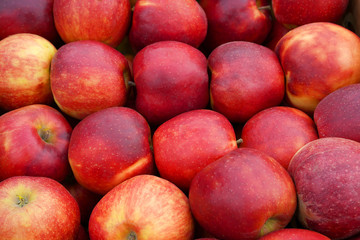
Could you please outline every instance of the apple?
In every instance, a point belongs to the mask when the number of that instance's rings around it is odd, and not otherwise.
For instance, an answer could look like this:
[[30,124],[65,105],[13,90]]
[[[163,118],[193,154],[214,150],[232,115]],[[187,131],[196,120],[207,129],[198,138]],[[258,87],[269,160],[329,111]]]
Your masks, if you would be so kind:
[[122,239],[135,240],[139,239],[174,240],[192,240],[194,233],[194,221],[191,212],[188,199],[184,193],[172,183],[159,177],[151,175],[139,175],[122,182],[105,195],[95,207],[90,217],[89,226],[90,239]]
[[110,46],[115,47],[120,44],[127,32],[130,24],[131,16],[130,0],[109,0],[105,1],[93,0],[54,0],[53,12],[55,25],[58,32],[63,41],[66,43],[82,40],[93,40],[101,42]]
[[274,16],[280,23],[284,25],[288,28],[294,28],[298,26],[310,23],[317,22],[329,22],[338,23],[346,12],[350,0],[319,0],[315,1],[311,0],[304,0],[300,1],[294,0],[272,0],[272,7]]
[[150,149],[150,143],[151,135],[149,126],[145,119],[139,113],[132,109],[124,107],[112,107],[97,112],[90,115],[78,123],[73,130],[70,140],[69,145],[68,155],[71,168],[78,183],[89,190],[99,194],[104,195],[114,187],[125,180],[139,174],[150,174],[154,173],[154,163],[152,153]]
[[360,192],[360,170],[360,143],[352,140],[334,137],[316,139],[302,147],[293,157],[289,165],[288,170],[292,177],[296,186],[298,201],[298,212],[297,217],[304,227],[323,234],[332,239],[344,239],[360,233],[360,204],[359,200]]
[[242,130],[241,140],[242,139],[241,147],[246,147],[255,148],[262,151],[277,160],[283,167],[287,169],[290,161],[294,154],[304,145],[318,138],[317,130],[314,121],[305,113],[295,108],[283,106],[276,106],[274,107],[265,109],[255,115],[247,121]]
[[208,58],[208,65],[211,73],[210,90],[211,105],[212,109],[221,113],[227,117],[232,123],[244,123],[255,114],[264,109],[278,105],[282,102],[285,93],[284,74],[276,54],[268,48],[255,43],[240,41],[234,41],[220,46],[213,50]]
[[290,29],[286,28],[283,24],[279,23],[276,19],[273,19],[272,22],[272,26],[271,30],[263,44],[264,45],[274,51],[276,46],[278,42],[286,33],[290,31]]
[[50,106],[38,104],[34,104],[10,111],[0,116],[0,181],[13,176],[23,175],[48,177],[59,181],[63,180],[71,173],[67,155],[70,137],[72,129],[68,122],[60,112]]
[[314,114],[314,119],[320,137],[339,137],[351,139],[360,142],[360,94],[360,84],[353,84],[339,89],[331,93],[321,100],[315,109]]
[[195,218],[203,228],[215,237],[221,239],[233,240],[238,239],[256,239],[270,232],[283,228],[289,223],[293,216],[296,208],[296,195],[294,183],[286,170],[275,160],[266,154],[256,149],[248,148],[240,148],[232,151],[216,161],[208,165],[195,175],[191,184],[189,192],[189,199],[192,212]]
[[53,4],[54,0],[29,0],[25,1],[19,0],[2,0],[0,3],[0,40],[12,35],[19,33],[30,33],[38,35],[48,40],[53,44],[56,45],[60,43],[60,38],[55,27],[53,15]]
[[270,233],[260,238],[259,240],[330,240],[330,238],[329,238],[324,235],[317,232],[305,229],[293,228],[287,228],[285,229],[281,229]]
[[52,179],[44,177],[22,176],[12,177],[0,182],[0,239],[22,239],[75,240],[79,231],[80,223],[80,215],[79,208],[75,200],[65,188],[58,182]]
[[203,109],[199,109],[186,112],[178,115],[159,126],[155,131],[153,138],[153,144],[155,163],[161,177],[166,179],[173,183],[186,192],[189,190],[190,184],[193,178],[199,171],[210,163],[215,161],[227,153],[237,148],[235,133],[231,123],[221,114],[211,110]]
[[56,103],[63,112],[76,119],[81,119],[95,112],[106,108],[125,105],[127,97],[127,84],[130,78],[130,73],[128,63],[125,57],[119,52],[107,45],[97,41],[87,40],[69,43],[61,47],[55,55],[51,63],[51,71],[50,75],[51,81],[51,89]]
[[7,111],[33,104],[50,104],[53,102],[53,98],[50,87],[50,63],[57,50],[48,40],[38,35],[27,33],[19,33],[7,37],[0,41],[0,109]]
[[336,24],[325,22],[317,22],[300,26],[292,30],[283,36],[279,41],[275,49],[285,73],[286,83],[286,101],[289,105],[297,108],[311,115],[320,101],[326,96],[339,88],[352,84],[360,82],[360,39],[356,34],[345,28]]
[[65,187],[75,199],[77,202],[79,206],[81,217],[81,223],[83,226],[87,226],[89,221],[90,216],[93,209],[102,197],[102,195],[97,194],[93,192],[92,192],[81,185],[76,181],[73,178],[72,180],[64,183],[63,184]]
[[150,125],[157,126],[175,116],[181,113],[192,110],[206,108],[209,100],[209,82],[207,70],[207,60],[203,53],[197,49],[185,43],[173,41],[161,41],[147,46],[137,53],[133,61],[133,71],[137,94],[135,102],[136,110],[146,118]]
[[246,41],[261,44],[266,38],[270,31],[272,26],[270,4],[268,0],[235,0],[200,0],[199,2],[206,14],[208,22],[208,29],[206,38],[204,42],[205,49],[210,52],[217,47],[225,43],[235,41]]
[[134,7],[131,27],[129,34],[129,39],[131,44],[135,50],[140,50],[146,46],[159,41],[176,41],[183,42],[197,48],[204,41],[207,31],[207,21],[206,14],[197,1],[193,0],[179,0],[175,1],[171,0],[138,0]]

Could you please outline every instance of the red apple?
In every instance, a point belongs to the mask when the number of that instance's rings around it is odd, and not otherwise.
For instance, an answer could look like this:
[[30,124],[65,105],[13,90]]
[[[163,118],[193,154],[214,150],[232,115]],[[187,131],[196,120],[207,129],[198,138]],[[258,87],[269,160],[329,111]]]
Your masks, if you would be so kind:
[[356,34],[341,26],[332,23],[322,22],[317,22],[300,26],[287,33],[278,43],[275,50],[278,55],[286,77],[286,97],[289,104],[312,115],[318,103],[326,96],[337,89],[351,84],[360,82],[360,39]]
[[243,128],[241,137],[242,141],[241,147],[246,147],[255,148],[262,151],[277,160],[283,167],[287,169],[290,161],[294,154],[304,145],[318,138],[316,127],[313,120],[305,113],[295,108],[280,106],[269,108],[258,113],[247,121]]
[[206,38],[204,44],[207,50],[211,51],[222,44],[233,41],[246,41],[260,43],[264,42],[271,29],[272,24],[271,19],[271,14],[269,8],[270,5],[268,0],[256,0],[258,1],[250,0],[200,0],[199,2],[206,14],[208,21],[208,29]]
[[14,34],[21,33],[30,33],[38,35],[43,37],[51,42],[56,45],[58,44],[60,39],[54,24],[53,11],[53,4],[54,0],[29,0],[25,1],[19,0],[2,0],[0,3],[0,40]]
[[353,84],[339,89],[333,92],[320,101],[320,102],[315,109],[314,114],[314,120],[320,137],[341,137],[351,139],[360,142],[360,84]]
[[150,44],[161,41],[177,41],[186,43],[196,48],[199,47],[205,38],[207,31],[207,23],[206,14],[197,1],[193,0],[179,0],[175,1],[171,0],[138,0],[135,5],[133,13],[131,29],[130,30],[129,37],[131,45],[137,50],[139,50]]
[[245,122],[251,117],[258,112],[269,107],[275,106],[280,104],[284,96],[285,91],[284,80],[284,74],[278,59],[275,53],[266,47],[253,43],[240,41],[223,44],[216,48],[210,55],[208,59],[208,63],[211,74],[210,87],[211,105],[214,110],[223,114],[232,122]]
[[83,40],[66,44],[60,48],[54,57],[51,64],[51,89],[56,103],[63,112],[77,119],[82,119],[92,113],[109,107],[122,106],[126,103],[127,93],[127,83],[130,77],[129,68],[126,58],[119,52],[103,43],[89,40]]
[[209,97],[208,87],[209,83],[207,68],[207,60],[203,53],[197,49],[187,44],[174,41],[162,41],[150,45],[142,49],[135,57],[133,61],[133,71],[137,94],[136,99],[136,108],[147,120],[152,125],[158,125],[181,113],[192,110],[204,108],[208,105]]
[[153,143],[155,162],[160,175],[173,183],[183,190],[188,191],[191,182],[193,178],[199,171],[210,163],[218,159],[227,153],[237,148],[235,133],[231,123],[221,114],[211,110],[202,109],[200,110],[195,110],[183,113],[169,120],[158,127],[155,132],[153,138]]
[[319,0],[315,1],[311,0],[304,0],[300,1],[296,0],[272,0],[272,7],[275,18],[281,23],[289,28],[293,28],[297,26],[315,22],[332,22],[336,23],[340,21],[347,9],[348,3],[349,5],[349,0]]
[[296,208],[296,196],[294,184],[288,173],[276,160],[256,149],[246,148],[240,148],[230,152],[218,160],[210,164],[204,168],[194,177],[190,187],[189,196],[191,209],[194,216],[201,226],[216,238],[229,240],[242,239],[256,239],[268,233],[285,227],[291,220]]
[[288,228],[286,229],[281,229],[270,233],[260,238],[259,240],[329,240],[331,239],[317,232],[305,229],[293,228]]
[[360,232],[360,203],[359,199],[360,193],[360,160],[360,143],[352,140],[334,137],[317,139],[307,144],[298,151],[291,160],[288,170],[294,180],[297,192],[298,202],[298,219],[305,227],[325,235],[332,239],[344,239],[352,236]]
[[80,221],[80,215],[79,208],[75,200],[65,188],[58,182],[49,178],[43,177],[17,176],[5,180],[0,183],[0,239],[37,239],[58,240],[62,239],[75,240],[79,231]]
[[76,180],[83,186],[93,192],[103,195],[120,183],[129,178],[141,174],[151,174],[154,170],[154,165],[152,153],[150,149],[150,129],[148,123],[139,113],[132,109],[123,107],[112,107],[93,113],[76,125],[71,136],[69,146],[69,161]]
[[130,24],[131,14],[130,4],[129,0],[109,0],[105,1],[93,0],[54,0],[53,14],[56,28],[60,36],[65,43],[81,40],[93,40],[102,42],[112,47],[118,46],[126,34]]
[[58,181],[63,181],[70,172],[70,168],[67,155],[70,136],[72,129],[67,121],[60,112],[51,107],[46,105],[35,104],[10,111],[0,116],[0,181],[13,176],[25,175],[34,176],[42,176],[52,178]]
[[175,240],[192,240],[194,232],[194,222],[187,197],[182,191],[173,184],[166,180],[153,175],[139,175],[125,181],[117,186],[105,195],[95,207],[91,215],[89,223],[89,231],[91,239],[123,239],[134,240],[138,239]]
[[79,206],[81,217],[81,223],[85,226],[89,225],[88,224],[91,213],[96,204],[98,203],[102,196],[103,195],[100,195],[90,191],[84,187],[74,180],[75,181],[70,181],[62,184],[65,186],[65,187],[75,199],[77,202]]
[[53,102],[53,98],[50,87],[50,63],[57,50],[49,41],[44,38],[34,34],[26,33],[20,33],[18,34],[12,35],[0,41],[0,107],[6,111],[12,110],[18,108],[28,105],[35,104],[49,104]]

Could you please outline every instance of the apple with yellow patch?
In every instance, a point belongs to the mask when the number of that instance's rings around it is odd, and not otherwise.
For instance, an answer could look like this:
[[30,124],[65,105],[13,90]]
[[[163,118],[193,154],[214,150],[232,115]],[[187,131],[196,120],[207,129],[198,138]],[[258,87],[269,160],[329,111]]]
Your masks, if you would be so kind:
[[91,191],[102,195],[108,192],[114,187],[125,180],[139,174],[150,174],[154,173],[154,163],[150,145],[151,136],[149,126],[144,117],[134,110],[126,107],[112,107],[97,112],[90,115],[78,123],[74,129],[70,139],[68,156],[71,168],[77,181],[83,186]]
[[351,84],[360,82],[360,39],[356,34],[345,28],[339,25],[327,22],[317,22],[303,25],[292,30],[283,36],[279,41],[275,49],[284,71],[286,80],[286,101],[291,105],[312,115],[319,101],[332,92],[340,88]]
[[151,175],[139,175],[125,181],[117,186],[105,195],[95,207],[90,217],[89,224],[89,233],[91,239],[96,239],[111,240],[115,239],[134,240],[150,239],[163,240],[192,240],[194,235],[194,220],[192,216],[188,199],[184,193],[172,183],[162,178]]
[[50,104],[53,102],[53,98],[50,87],[50,66],[52,59],[57,51],[55,47],[49,41],[42,37],[34,34],[26,33],[19,33],[7,37],[0,41],[0,109],[8,111],[28,105],[35,104]]
[[58,111],[50,106],[38,104],[34,104],[10,111],[0,116],[0,181],[13,176],[23,175],[48,177],[60,181],[64,180],[70,173],[70,168],[68,160],[68,147],[72,128],[63,115]]
[[7,240],[37,239],[58,240],[76,240],[80,226],[80,212],[76,201],[66,189],[58,182],[52,179],[44,177],[20,176],[16,176],[0,182],[0,239]]

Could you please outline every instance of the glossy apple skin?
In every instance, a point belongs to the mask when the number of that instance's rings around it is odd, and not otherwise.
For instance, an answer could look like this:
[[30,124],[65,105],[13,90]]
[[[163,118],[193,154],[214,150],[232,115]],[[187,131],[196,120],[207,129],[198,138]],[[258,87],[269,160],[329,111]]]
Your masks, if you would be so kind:
[[224,44],[218,47],[212,52],[208,58],[208,65],[211,73],[210,86],[210,91],[211,105],[212,109],[221,113],[227,117],[232,123],[244,123],[251,117],[258,112],[264,109],[275,106],[280,104],[284,96],[285,91],[284,74],[278,59],[275,53],[266,47],[254,43],[241,41],[237,41]]
[[[175,240],[192,240],[194,232],[194,221],[191,212],[188,199],[184,193],[172,183],[159,177],[151,175],[140,175],[131,178],[120,184],[104,196],[95,207],[91,215],[89,223],[90,239],[149,239],[166,240],[170,239]],[[135,238],[130,238],[129,235],[135,236]]]
[[217,47],[225,43],[233,41],[246,41],[261,44],[265,40],[271,29],[272,24],[271,19],[271,12],[267,9],[260,10],[257,8],[269,5],[269,1],[265,0],[253,1],[255,0],[200,0],[199,2],[206,14],[208,22],[208,29],[206,38],[204,44],[206,49],[210,52]]
[[247,121],[242,130],[241,138],[242,140],[241,147],[246,147],[255,148],[264,152],[276,160],[287,170],[290,161],[294,154],[304,145],[318,138],[317,130],[314,121],[305,113],[295,108],[282,106],[271,107],[258,113]]
[[183,113],[169,120],[158,127],[155,132],[153,138],[153,143],[155,162],[158,170],[161,176],[170,181],[186,192],[189,190],[190,184],[194,176],[203,168],[229,152],[237,148],[235,133],[231,123],[221,114],[211,110],[200,109],[202,110],[195,110]]
[[298,203],[298,219],[305,227],[325,235],[332,239],[344,239],[352,236],[360,232],[360,202],[358,201],[360,193],[360,184],[358,180],[360,177],[360,143],[352,140],[334,137],[317,139],[307,144],[298,151],[291,160],[288,170],[294,180],[297,191]]
[[275,50],[279,58],[285,74],[286,82],[286,102],[290,105],[310,114],[312,114],[318,103],[326,96],[337,89],[360,81],[360,39],[356,34],[345,28],[332,23],[319,22],[304,25],[296,28],[286,34],[278,43]]
[[299,1],[295,0],[272,0],[272,7],[275,18],[281,23],[289,28],[293,28],[297,26],[315,22],[331,22],[335,23],[339,22],[346,11],[347,7],[349,3],[349,0],[320,0],[316,1],[308,0]]
[[34,34],[26,33],[21,33],[12,35],[0,41],[0,106],[3,110],[8,111],[25,106],[33,104],[50,104],[53,102],[53,98],[50,87],[50,63],[57,50],[49,41],[44,38]]
[[259,240],[330,240],[330,238],[329,238],[324,235],[317,232],[305,229],[293,228],[287,228],[285,229],[281,229],[270,233],[260,238]]
[[205,38],[207,31],[207,21],[206,14],[197,1],[193,0],[179,0],[175,1],[171,0],[138,0],[135,5],[133,13],[131,29],[129,35],[130,42],[135,50],[139,50],[150,44],[161,41],[176,41],[183,42],[192,46],[198,48]]
[[139,113],[132,109],[124,107],[111,107],[92,114],[80,122],[74,129],[70,139],[68,156],[71,168],[77,181],[83,186],[93,192],[104,195],[106,193],[118,184],[133,176],[141,174],[152,174],[154,171],[154,163],[152,153],[150,149],[150,128],[146,121]]
[[18,0],[2,0],[0,3],[0,40],[5,38],[11,35],[19,33],[30,33],[38,35],[43,37],[48,40],[55,45],[59,43],[60,38],[55,27],[53,15],[53,0],[30,0],[26,1]]
[[[80,221],[80,215],[79,208],[75,200],[63,186],[58,182],[52,179],[44,177],[18,176],[3,180],[0,184],[0,238],[13,240],[18,239],[40,239],[57,240],[64,239],[75,240],[79,231]],[[19,203],[20,197],[24,199],[24,203],[22,207]]]
[[320,101],[316,108],[314,112],[314,120],[316,124],[318,132],[320,137],[341,137],[354,140],[360,142],[360,107],[359,103],[360,95],[360,84],[353,84],[348,86],[341,88],[333,92]]
[[216,238],[232,240],[239,239],[256,239],[268,233],[285,227],[290,221],[296,209],[296,196],[294,184],[286,170],[275,160],[264,153],[256,149],[246,148],[240,148],[232,151],[218,160],[210,164],[204,168],[194,177],[190,187],[189,196],[191,209],[194,216],[201,226]]
[[133,61],[133,71],[137,94],[135,104],[137,109],[147,120],[152,125],[158,125],[181,113],[192,110],[206,108],[209,100],[209,79],[207,71],[207,60],[203,53],[197,49],[187,44],[174,41],[162,41],[150,45],[142,49],[135,57]]
[[60,181],[64,180],[70,172],[70,168],[67,155],[70,137],[72,129],[68,122],[60,112],[53,108],[46,105],[35,104],[10,111],[0,116],[0,181],[13,176],[23,175],[48,177]]
[[97,111],[110,107],[121,106],[125,105],[127,96],[127,83],[130,77],[129,67],[126,58],[119,52],[103,43],[90,40],[84,40],[66,44],[60,48],[54,57],[51,64],[51,89],[56,103],[63,112],[76,119],[81,119]]
[[53,10],[55,26],[62,40],[66,43],[82,40],[93,40],[101,42],[113,47],[118,46],[126,34],[130,24],[131,17],[130,0],[110,0],[106,1],[90,0],[54,0],[54,5]]

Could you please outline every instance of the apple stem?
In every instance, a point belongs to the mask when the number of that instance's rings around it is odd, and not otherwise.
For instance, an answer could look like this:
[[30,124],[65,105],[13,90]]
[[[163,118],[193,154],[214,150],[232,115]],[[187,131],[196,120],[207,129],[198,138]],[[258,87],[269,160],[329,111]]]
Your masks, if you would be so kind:
[[129,235],[127,236],[127,240],[137,240],[137,237],[135,232],[131,231]]
[[260,11],[263,10],[270,10],[271,12],[271,5],[268,5],[264,6],[258,7],[258,11],[259,9]]
[[19,195],[17,195],[18,199],[17,204],[18,205],[21,207],[24,207],[28,202],[28,200],[25,196],[25,198]]
[[240,138],[236,140],[237,145],[239,146],[243,143],[243,139],[241,138]]
[[131,87],[135,87],[136,85],[135,86],[135,82],[131,81],[128,81],[128,85]]

